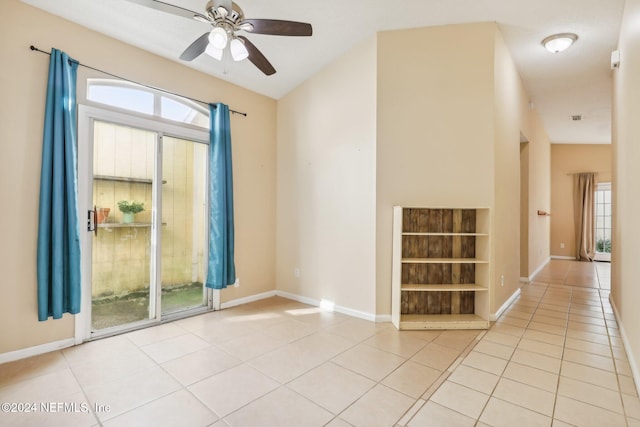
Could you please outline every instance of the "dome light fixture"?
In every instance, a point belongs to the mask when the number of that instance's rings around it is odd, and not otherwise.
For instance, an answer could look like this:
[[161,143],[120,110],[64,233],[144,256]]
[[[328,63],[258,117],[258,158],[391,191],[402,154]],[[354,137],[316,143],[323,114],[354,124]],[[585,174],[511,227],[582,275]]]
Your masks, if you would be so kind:
[[558,53],[563,51],[569,48],[578,38],[577,34],[571,33],[558,33],[545,38],[541,43],[548,51],[554,53]]

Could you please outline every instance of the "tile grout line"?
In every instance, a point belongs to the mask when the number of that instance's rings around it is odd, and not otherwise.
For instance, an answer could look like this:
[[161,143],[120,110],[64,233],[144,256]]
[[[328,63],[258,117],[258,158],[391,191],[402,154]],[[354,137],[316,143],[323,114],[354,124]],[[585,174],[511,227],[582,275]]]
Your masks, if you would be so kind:
[[[611,341],[611,337],[608,324],[605,318],[605,328],[607,332],[607,340],[608,340],[611,357],[614,367],[616,382],[618,389],[618,394],[623,411],[623,416],[624,416],[626,425],[628,426],[629,422],[628,420],[627,409],[624,401],[622,389],[620,385],[620,381],[618,369],[618,364],[617,366],[615,355],[613,352],[613,346]],[[602,300],[602,295],[600,289],[598,289],[598,292],[601,309],[603,313],[603,318],[604,320],[605,309],[604,304]],[[609,290],[606,294],[610,294]],[[617,326],[617,319],[616,324]]]
[[[480,339],[487,331],[481,330],[467,345],[463,350],[461,350],[458,356],[439,376],[416,400],[416,402],[403,413],[395,424],[398,425],[409,414],[413,408],[420,400],[424,401],[420,408],[413,413],[411,417],[407,420],[405,424],[408,424],[425,404],[429,401],[431,396],[444,384],[455,368],[451,369],[452,366],[458,366],[467,354],[471,352],[474,347],[479,343]],[[429,341],[425,347],[437,339],[436,337],[433,340]],[[446,330],[442,330],[439,335],[440,336]],[[392,372],[384,378],[386,378],[394,372]],[[403,364],[410,360],[408,358]],[[401,365],[395,369],[399,369]],[[421,365],[419,362],[414,362]],[[419,349],[414,355],[418,353]],[[414,397],[408,396],[414,399]]]
[[571,307],[573,302],[573,287],[569,287],[570,292],[569,303],[568,308],[567,306],[565,333],[563,339],[562,351],[560,359],[560,366],[558,372],[558,376],[554,396],[554,400],[552,412],[552,423],[555,418],[560,386],[560,381],[562,376],[564,356],[565,354],[567,338],[567,334],[569,327],[569,319],[571,311]]
[[[492,398],[503,400],[493,396],[500,382],[504,377],[504,374],[516,351],[519,345],[522,341],[524,335],[528,329],[529,324],[531,323],[536,312],[549,286],[545,284],[545,290],[539,298],[534,311],[532,312],[527,321],[523,334],[518,337],[518,341],[514,347],[513,351],[510,356],[495,385],[491,391],[488,398],[478,416],[474,425],[476,425],[481,422],[480,420]],[[510,303],[509,309],[521,298],[519,296],[518,300],[513,301],[511,305]],[[509,310],[502,314],[505,315]],[[512,404],[514,403],[508,402]]]
[[[509,359],[502,359],[507,361],[507,363],[502,371],[496,384],[489,395],[488,394],[489,398],[483,407],[479,415],[475,420],[475,424],[479,423],[481,417],[484,412],[489,401],[492,398],[498,383],[503,377],[505,370],[512,358],[514,353],[522,339],[524,332],[518,339],[518,343],[514,348],[512,354]],[[477,338],[472,348],[465,350],[466,352],[465,356],[460,358],[460,362],[456,366],[457,368],[462,361],[485,336],[487,332],[488,332],[492,329],[490,327],[489,330],[481,332]],[[526,331],[528,329],[528,325],[532,320],[535,313],[543,298],[544,294],[548,290],[548,285],[545,284],[545,292],[540,296],[535,298],[539,299],[536,304],[536,308],[531,314],[531,315],[527,321],[527,327],[521,328]],[[431,392],[426,400],[427,403],[430,399],[431,401],[431,396],[441,387],[455,369],[454,369],[447,373],[445,372],[446,376],[435,389],[431,391]],[[455,410],[447,407],[447,409],[462,415],[466,417],[470,417]],[[471,390],[478,391],[461,384],[458,385],[467,388]],[[517,300],[512,303],[512,305],[517,302]],[[496,397],[496,399],[503,400]],[[479,392],[481,393],[486,395],[485,393]],[[537,412],[536,410],[531,412]],[[480,352],[484,355],[485,353]],[[441,380],[439,379],[436,383]],[[506,403],[511,403],[510,401]],[[520,406],[519,404],[515,406]],[[531,409],[525,408],[529,410]]]
[[67,358],[64,354],[63,350],[57,350],[64,359],[70,372],[81,391],[82,394],[86,400],[89,405],[91,413],[98,424],[101,427],[103,426],[103,422],[97,415],[94,409],[94,405],[91,405],[91,401],[88,396],[83,385],[81,384],[76,375],[76,374],[72,368],[71,364]]

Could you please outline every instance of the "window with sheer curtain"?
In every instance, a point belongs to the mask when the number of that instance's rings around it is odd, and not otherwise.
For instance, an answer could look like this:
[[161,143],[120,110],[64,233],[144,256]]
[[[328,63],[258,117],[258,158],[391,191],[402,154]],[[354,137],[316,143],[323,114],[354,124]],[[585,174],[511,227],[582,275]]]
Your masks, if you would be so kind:
[[612,224],[611,220],[612,216],[612,206],[611,183],[598,183],[595,196],[595,224],[596,252],[610,254],[611,252]]

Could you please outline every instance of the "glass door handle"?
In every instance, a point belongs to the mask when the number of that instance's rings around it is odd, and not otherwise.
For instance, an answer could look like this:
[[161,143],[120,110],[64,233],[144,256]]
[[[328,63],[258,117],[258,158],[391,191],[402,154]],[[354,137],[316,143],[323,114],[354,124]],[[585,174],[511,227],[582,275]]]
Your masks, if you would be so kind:
[[94,233],[96,237],[98,232],[97,219],[97,209],[95,205],[93,210],[88,210],[87,213],[87,231],[91,232],[92,230]]

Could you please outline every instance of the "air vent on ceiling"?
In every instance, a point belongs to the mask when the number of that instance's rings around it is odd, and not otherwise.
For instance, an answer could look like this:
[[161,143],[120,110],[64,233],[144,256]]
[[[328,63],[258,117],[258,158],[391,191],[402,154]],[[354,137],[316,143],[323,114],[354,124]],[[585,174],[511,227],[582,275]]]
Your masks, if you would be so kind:
[[582,119],[582,115],[571,115],[571,120],[574,121],[581,121]]

